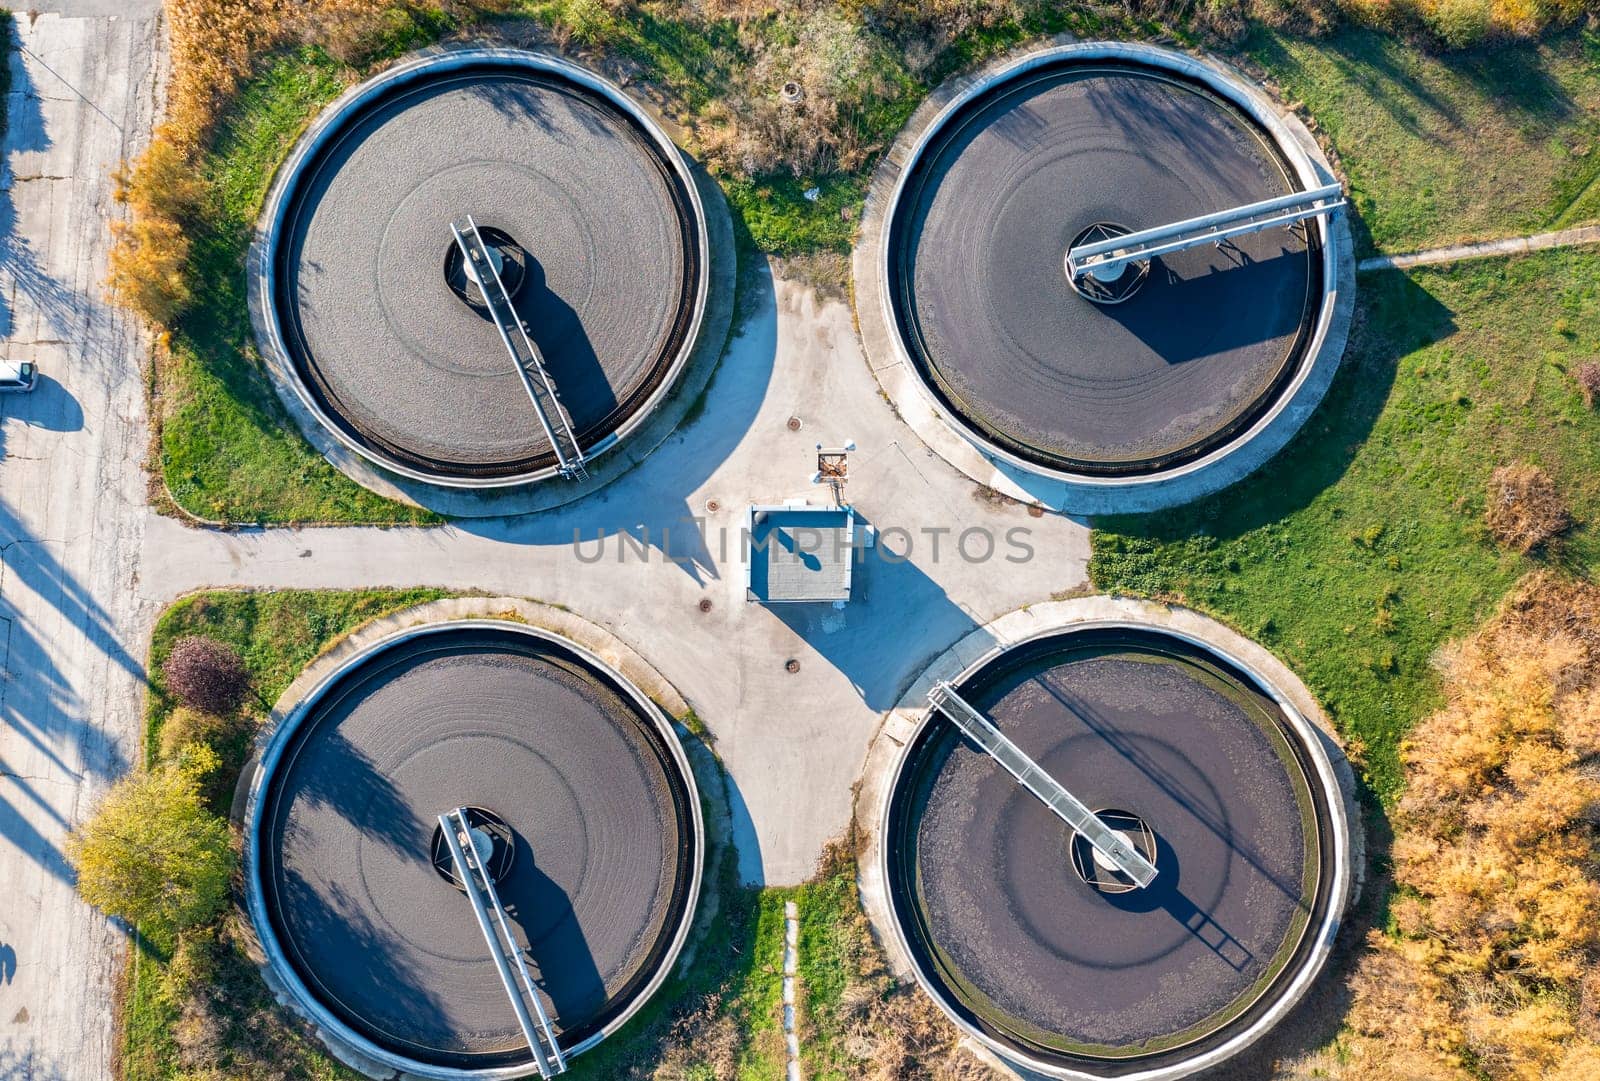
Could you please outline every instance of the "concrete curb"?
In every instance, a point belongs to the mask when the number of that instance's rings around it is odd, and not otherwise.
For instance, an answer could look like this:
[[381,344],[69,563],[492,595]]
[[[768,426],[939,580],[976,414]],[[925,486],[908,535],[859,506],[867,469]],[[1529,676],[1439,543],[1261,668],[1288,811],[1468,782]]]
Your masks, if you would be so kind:
[[266,919],[257,841],[262,811],[261,793],[290,737],[318,699],[347,669],[385,648],[411,638],[460,626],[497,627],[519,631],[566,647],[615,680],[656,723],[688,785],[698,859],[689,889],[689,901],[670,946],[653,976],[621,1015],[566,1053],[569,1058],[591,1048],[626,1024],[657,992],[678,963],[692,930],[700,925],[698,910],[704,879],[708,837],[702,802],[702,783],[707,780],[705,762],[697,772],[674,718],[688,712],[680,695],[639,654],[600,627],[567,611],[517,597],[462,597],[429,602],[377,619],[350,633],[312,661],[278,698],[257,740],[256,752],[247,768],[250,779],[243,796],[244,887],[256,958],[264,980],[278,1001],[306,1021],[334,1057],[367,1076],[379,1080],[416,1078],[425,1081],[506,1081],[527,1075],[527,1065],[481,1069],[426,1066],[382,1049],[349,1028],[311,994],[287,960]]
[[1306,188],[1338,179],[1313,137],[1301,122],[1237,70],[1208,55],[1202,58],[1138,43],[1076,43],[1060,37],[1051,46],[1014,53],[940,86],[914,114],[873,175],[852,266],[857,324],[869,364],[887,399],[929,448],[971,479],[1013,498],[1073,514],[1144,513],[1181,505],[1228,487],[1255,471],[1288,443],[1325,396],[1344,352],[1354,305],[1353,242],[1345,215],[1335,215],[1323,247],[1324,298],[1307,357],[1274,406],[1244,433],[1196,461],[1142,478],[1097,478],[1050,471],[1018,459],[981,440],[947,412],[916,371],[894,327],[888,292],[887,228],[908,171],[946,118],[975,96],[1012,77],[1065,58],[1125,60],[1158,67],[1195,79],[1240,107],[1277,140]]
[[[669,139],[659,118],[649,106],[603,78],[563,58],[543,52],[476,46],[438,46],[418,53],[345,92],[318,115],[277,170],[262,209],[246,259],[247,300],[254,337],[276,395],[307,441],[347,477],[382,496],[455,517],[492,517],[528,513],[563,505],[598,490],[630,470],[674,432],[710,379],[726,344],[733,316],[737,257],[729,212],[717,183]],[[286,201],[304,165],[350,108],[420,74],[486,60],[525,64],[554,72],[600,94],[639,122],[678,166],[698,216],[698,241],[704,269],[695,302],[695,330],[658,389],[606,443],[592,463],[590,478],[585,482],[538,483],[555,477],[555,469],[485,483],[444,483],[386,461],[342,435],[309,397],[289,360],[274,306],[270,252],[286,211]]]
[[1257,1041],[1300,1001],[1331,953],[1343,914],[1359,895],[1364,880],[1365,840],[1355,778],[1330,721],[1310,692],[1292,671],[1265,648],[1195,610],[1137,599],[1102,595],[1042,603],[1013,611],[971,632],[927,666],[885,717],[868,751],[856,799],[855,817],[869,854],[859,862],[858,883],[863,909],[896,974],[914,979],[962,1031],[1016,1068],[1070,1081],[1096,1081],[1094,1075],[1037,1062],[1019,1061],[1015,1052],[991,1042],[984,1034],[962,1021],[915,965],[888,898],[887,855],[882,842],[889,801],[907,748],[928,717],[926,693],[936,680],[958,680],[1008,649],[1038,638],[1067,631],[1111,627],[1135,627],[1160,631],[1209,649],[1247,674],[1276,700],[1304,739],[1335,818],[1333,834],[1344,841],[1334,852],[1334,898],[1323,926],[1317,929],[1314,953],[1293,977],[1274,1006],[1246,1030],[1219,1047],[1176,1066],[1121,1075],[1128,1081],[1169,1081],[1212,1067]]
[[1525,236],[1443,247],[1405,254],[1375,256],[1362,260],[1357,269],[1363,272],[1385,269],[1404,269],[1417,266],[1442,264],[1468,260],[1516,255],[1558,248],[1600,243],[1600,224]]

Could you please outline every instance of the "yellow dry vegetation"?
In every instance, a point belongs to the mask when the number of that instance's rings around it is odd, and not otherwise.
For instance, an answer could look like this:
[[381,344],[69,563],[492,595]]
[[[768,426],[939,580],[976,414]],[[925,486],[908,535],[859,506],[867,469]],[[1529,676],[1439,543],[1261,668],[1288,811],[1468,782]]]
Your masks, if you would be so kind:
[[1498,543],[1523,555],[1548,547],[1573,524],[1571,512],[1552,478],[1541,468],[1530,463],[1519,462],[1497,468],[1491,476],[1486,498],[1485,521],[1490,533]]
[[1354,972],[1347,1030],[1334,1048],[1299,1066],[1296,1075],[1367,1081],[1486,1078],[1509,1081],[1578,1081],[1600,1076],[1600,879],[1600,836],[1595,822],[1600,796],[1600,587],[1540,571],[1524,581],[1496,615],[1468,639],[1445,650],[1439,659],[1447,703],[1418,726],[1402,747],[1409,785],[1394,815],[1392,930],[1373,932]]
[[116,197],[130,209],[128,219],[111,224],[116,240],[110,255],[108,285],[114,296],[155,324],[170,324],[193,299],[184,272],[190,249],[189,232],[200,190],[193,170],[217,116],[251,72],[255,58],[274,47],[297,41],[317,41],[342,60],[354,60],[370,37],[381,32],[390,16],[414,10],[436,10],[447,0],[166,0],[165,7],[172,61],[165,113],[145,152],[118,170]]
[[[1354,21],[1374,26],[1402,29],[1421,25],[1451,47],[1469,47],[1492,37],[1532,37],[1550,26],[1567,25],[1600,9],[1594,0],[1338,0],[1338,7]],[[1252,0],[1259,8],[1264,0]]]

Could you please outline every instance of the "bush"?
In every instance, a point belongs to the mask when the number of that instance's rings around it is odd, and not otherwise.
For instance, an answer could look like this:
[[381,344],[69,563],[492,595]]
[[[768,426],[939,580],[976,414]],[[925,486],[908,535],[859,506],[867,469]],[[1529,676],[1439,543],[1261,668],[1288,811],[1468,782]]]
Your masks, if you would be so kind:
[[1546,545],[1570,527],[1572,523],[1570,512],[1550,477],[1536,465],[1517,463],[1495,469],[1490,481],[1485,519],[1490,532],[1501,545],[1522,554],[1528,554]]
[[227,722],[215,715],[184,707],[179,707],[171,712],[162,723],[160,731],[159,760],[164,763],[177,762],[185,749],[193,745],[213,746],[228,728]]
[[1494,24],[1491,0],[1438,0],[1426,20],[1443,43],[1453,48],[1467,48],[1480,44],[1489,34]]
[[1597,395],[1600,395],[1600,361],[1586,361],[1577,368],[1574,377],[1578,385],[1586,407],[1591,409],[1595,406]]
[[191,747],[178,762],[130,775],[113,786],[88,820],[68,837],[67,854],[78,874],[78,890],[85,900],[107,914],[124,919],[156,941],[166,943],[184,929],[213,920],[227,903],[234,858],[227,821],[207,811],[202,804],[199,782],[218,765],[215,753],[204,747]]
[[167,688],[185,707],[202,712],[219,716],[229,714],[238,707],[248,687],[249,673],[237,652],[225,644],[203,636],[187,636],[176,641],[161,668]]
[[164,325],[172,322],[193,300],[193,292],[184,274],[191,245],[183,225],[169,218],[149,216],[111,224],[114,240],[109,259],[108,285],[115,298],[152,322]]
[[1442,652],[1439,662],[1447,705],[1422,722],[1401,749],[1410,784],[1394,815],[1392,935],[1374,932],[1353,976],[1353,1005],[1336,1055],[1319,1055],[1295,1074],[1345,1081],[1385,1081],[1418,1078],[1542,1081],[1591,1077],[1600,1054],[1593,1026],[1585,1017],[1586,986],[1600,956],[1600,832],[1596,825],[1600,783],[1591,766],[1600,745],[1600,588],[1543,572],[1522,583],[1498,614],[1468,640]]

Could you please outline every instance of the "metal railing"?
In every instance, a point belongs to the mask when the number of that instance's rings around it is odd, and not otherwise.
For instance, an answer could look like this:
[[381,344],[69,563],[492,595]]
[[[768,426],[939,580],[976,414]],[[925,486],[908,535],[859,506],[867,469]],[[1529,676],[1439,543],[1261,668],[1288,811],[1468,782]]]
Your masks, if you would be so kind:
[[541,1078],[549,1078],[567,1071],[566,1061],[522,954],[516,943],[483,856],[474,843],[465,808],[457,808],[440,816],[438,820],[445,841],[501,980],[536,1063]]
[[561,475],[581,481],[588,476],[583,453],[542,357],[513,306],[494,262],[473,218],[469,214],[464,228],[452,223],[452,233],[463,254],[465,271],[482,296],[538,418],[541,427],[554,449]]
[[1160,226],[1072,247],[1066,255],[1066,271],[1075,280],[1088,273],[1109,281],[1129,263],[1148,260],[1207,243],[1220,244],[1229,239],[1280,225],[1291,225],[1315,216],[1331,213],[1346,204],[1340,184],[1334,183],[1320,188],[1298,192]]
[[928,692],[928,701],[1070,827],[1081,836],[1114,867],[1142,888],[1150,885],[1158,875],[1157,869],[1121,833],[1106,826],[1094,812],[1074,796],[991,723],[982,713],[962,698],[950,683],[941,681]]

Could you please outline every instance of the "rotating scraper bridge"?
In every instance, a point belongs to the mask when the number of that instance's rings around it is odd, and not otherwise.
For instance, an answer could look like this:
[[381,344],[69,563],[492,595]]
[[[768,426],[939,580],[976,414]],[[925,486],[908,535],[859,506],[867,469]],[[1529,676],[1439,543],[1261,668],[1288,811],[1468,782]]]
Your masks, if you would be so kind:
[[636,430],[669,390],[693,350],[707,299],[707,231],[695,185],[681,154],[633,100],[587,71],[554,58],[504,50],[464,50],[402,64],[348,95],[319,121],[284,167],[265,213],[265,251],[253,282],[263,349],[283,378],[283,392],[313,422],[312,441],[326,436],[389,472],[443,487],[495,488],[551,477],[585,480],[588,463]]
[[[573,643],[517,625],[489,621],[414,628],[361,653],[324,680],[275,731],[251,791],[249,905],[273,971],[336,1051],[425,1078],[551,1076],[639,1010],[671,968],[692,923],[705,844],[695,783],[673,727],[633,684]],[[931,687],[922,724],[904,752],[878,841],[898,942],[926,990],[961,1025],[1008,1058],[1057,1077],[1176,1076],[1247,1044],[1305,989],[1342,907],[1343,827],[1322,749],[1277,692],[1214,651],[1144,627],[1044,636]],[[1160,49],[1108,46],[1053,49],[975,83],[942,110],[912,148],[884,212],[882,295],[895,346],[939,416],[992,460],[1053,478],[1137,483],[1218,463],[1276,420],[1326,355],[1337,254],[1328,232],[1344,196],[1224,75]],[[313,429],[386,471],[447,488],[588,480],[590,462],[633,432],[672,389],[695,345],[707,295],[707,232],[694,182],[674,145],[627,95],[578,67],[534,54],[475,49],[407,62],[341,98],[301,141],[270,197],[256,291],[262,346]],[[817,602],[818,590],[771,590],[763,578],[751,601]]]
[[1342,908],[1348,862],[1340,791],[1316,734],[1276,691],[1208,646],[1147,625],[1129,624],[1066,629],[996,651],[957,680],[933,684],[926,713],[895,767],[880,836],[893,928],[923,985],[960,1025],[1008,1058],[1057,1077],[1179,1076],[1245,1046],[1281,1016],[1319,969]]

